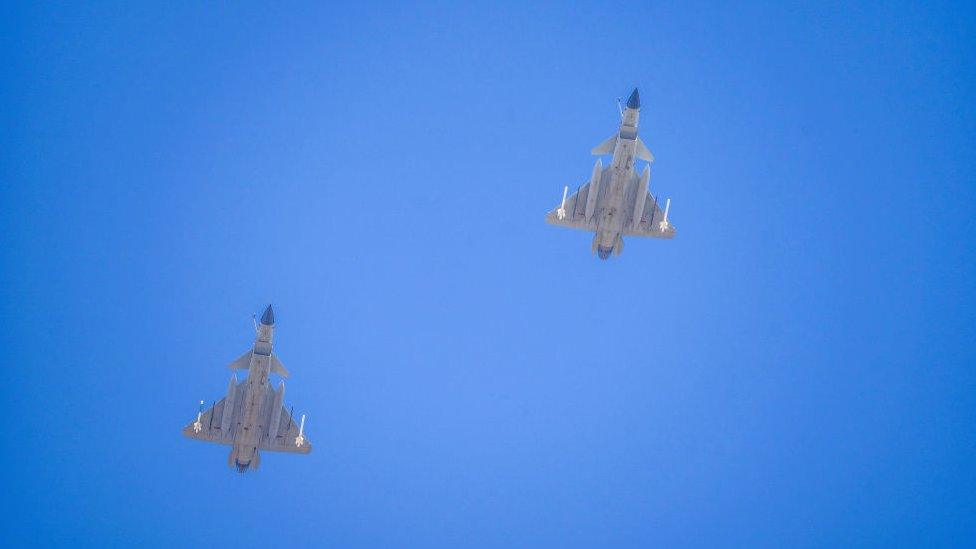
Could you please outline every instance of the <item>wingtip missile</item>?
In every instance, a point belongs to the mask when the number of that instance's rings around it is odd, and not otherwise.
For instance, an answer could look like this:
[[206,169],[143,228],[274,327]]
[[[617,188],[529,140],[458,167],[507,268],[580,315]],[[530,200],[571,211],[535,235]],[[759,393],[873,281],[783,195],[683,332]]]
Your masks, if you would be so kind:
[[659,223],[659,227],[662,232],[667,232],[670,228],[670,223],[668,222],[668,218],[670,203],[670,197],[666,201],[666,205],[665,210],[663,216],[663,220]]
[[559,220],[565,219],[566,215],[565,206],[568,190],[568,186],[564,186],[564,190],[560,207],[557,210],[557,216]]
[[204,409],[204,402],[202,399],[199,403],[199,408],[197,417],[195,421],[192,426],[195,433],[199,433],[202,429],[202,424],[201,420]]
[[304,425],[306,417],[305,414],[302,414],[299,434],[298,435],[295,440],[295,445],[299,448],[303,446],[305,442],[305,438],[303,434]]

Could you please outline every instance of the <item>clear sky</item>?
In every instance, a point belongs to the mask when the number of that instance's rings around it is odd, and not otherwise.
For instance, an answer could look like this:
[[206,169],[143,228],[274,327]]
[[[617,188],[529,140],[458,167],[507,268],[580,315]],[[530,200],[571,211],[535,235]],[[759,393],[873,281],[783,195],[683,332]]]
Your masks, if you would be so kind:
[[[74,6],[7,5],[3,8],[0,76],[0,253],[2,309],[4,538],[13,544],[166,547],[276,546],[401,547],[962,546],[976,544],[976,46],[976,16],[966,3],[826,2],[748,4],[456,3],[196,7],[194,2],[157,8],[84,2]],[[587,151],[616,130],[616,101],[636,86],[642,91],[641,135],[655,155],[651,192],[672,198],[673,241],[629,239],[623,255],[603,263],[590,254],[590,235],[544,224],[563,189],[586,181],[594,161]],[[250,316],[270,301],[277,307],[277,352],[291,372],[285,401],[309,417],[310,456],[265,454],[260,470],[241,476],[226,466],[228,449],[181,438],[198,405],[224,395],[232,361],[253,341]]]

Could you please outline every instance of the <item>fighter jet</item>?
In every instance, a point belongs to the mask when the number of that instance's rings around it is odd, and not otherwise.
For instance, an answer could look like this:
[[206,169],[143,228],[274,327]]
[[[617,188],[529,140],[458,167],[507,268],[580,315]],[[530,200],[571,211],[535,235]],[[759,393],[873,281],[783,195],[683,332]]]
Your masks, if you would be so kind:
[[[595,232],[590,250],[607,260],[611,254],[618,256],[623,250],[623,236],[639,236],[671,239],[677,230],[668,222],[669,198],[662,213],[656,197],[649,194],[650,165],[655,158],[636,134],[640,108],[639,92],[635,87],[624,108],[620,108],[621,120],[618,132],[592,149],[591,154],[599,156],[612,154],[612,164],[604,169],[601,158],[597,160],[589,180],[567,199],[568,186],[564,188],[561,205],[546,215],[546,221],[551,224]],[[637,159],[647,162],[639,176],[635,170]]]
[[247,369],[248,373],[246,381],[238,385],[236,374],[232,374],[225,397],[206,410],[202,400],[196,419],[181,430],[183,435],[193,439],[232,446],[227,463],[243,474],[249,467],[258,468],[260,461],[260,451],[271,451],[307,454],[311,451],[311,444],[304,434],[305,414],[301,418],[301,424],[296,426],[292,412],[283,407],[284,381],[280,382],[277,391],[271,388],[268,374],[273,373],[286,378],[289,374],[276,355],[272,353],[275,320],[272,306],[268,305],[260,319],[260,325],[255,319],[256,338],[252,347],[228,366],[231,370]]

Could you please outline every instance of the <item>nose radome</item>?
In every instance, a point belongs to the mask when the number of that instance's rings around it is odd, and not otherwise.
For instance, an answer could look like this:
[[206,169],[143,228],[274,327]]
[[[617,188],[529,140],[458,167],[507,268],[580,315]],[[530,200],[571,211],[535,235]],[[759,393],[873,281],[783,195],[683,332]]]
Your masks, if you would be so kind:
[[636,109],[640,109],[640,100],[639,93],[637,88],[635,88],[629,98],[627,102],[627,108]]
[[269,304],[262,315],[261,320],[262,325],[271,326],[275,324],[274,312],[271,304]]

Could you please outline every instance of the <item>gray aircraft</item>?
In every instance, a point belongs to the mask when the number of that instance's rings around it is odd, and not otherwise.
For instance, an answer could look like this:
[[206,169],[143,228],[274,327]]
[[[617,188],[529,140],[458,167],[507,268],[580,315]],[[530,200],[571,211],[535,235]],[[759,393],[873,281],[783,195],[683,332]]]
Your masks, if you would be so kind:
[[280,382],[277,390],[272,389],[268,379],[271,372],[286,378],[289,374],[272,350],[275,322],[273,308],[269,304],[259,322],[254,322],[257,336],[252,347],[228,366],[231,370],[248,369],[246,382],[238,384],[236,374],[232,374],[225,397],[206,411],[202,400],[196,419],[182,430],[185,437],[232,446],[227,464],[243,474],[249,467],[258,468],[260,461],[260,451],[271,451],[307,454],[311,451],[311,444],[304,434],[305,414],[301,418],[301,424],[296,426],[292,412],[283,407],[284,381]]
[[[677,230],[668,222],[669,198],[662,213],[656,197],[649,193],[650,165],[655,158],[637,135],[640,101],[638,90],[635,88],[621,112],[621,122],[618,132],[594,148],[591,153],[598,156],[612,154],[612,164],[603,169],[601,158],[597,160],[590,179],[571,196],[567,198],[568,187],[564,187],[561,205],[546,215],[546,221],[550,224],[595,232],[591,248],[602,259],[620,255],[623,248],[623,236],[638,236],[671,239]],[[637,158],[646,162],[642,173],[638,176],[635,168]]]

